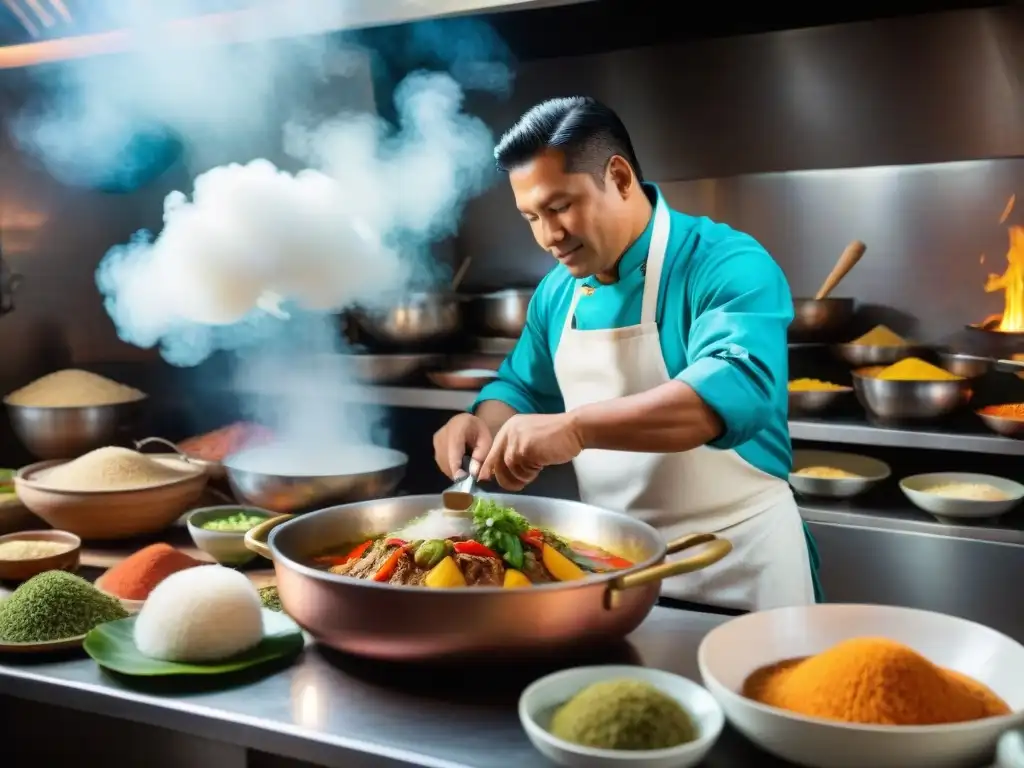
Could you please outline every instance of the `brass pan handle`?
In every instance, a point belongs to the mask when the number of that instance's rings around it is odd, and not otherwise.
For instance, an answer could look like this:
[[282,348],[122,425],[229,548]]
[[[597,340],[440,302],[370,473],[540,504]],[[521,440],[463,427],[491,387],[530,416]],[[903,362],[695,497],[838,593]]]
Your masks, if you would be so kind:
[[267,540],[272,530],[294,517],[294,514],[283,514],[265,521],[247,531],[244,538],[245,547],[263,558],[271,560],[272,556],[267,544]]
[[702,533],[684,536],[669,543],[667,547],[667,554],[674,554],[680,551],[705,544],[709,545],[700,552],[690,557],[671,562],[666,562],[619,576],[610,583],[606,592],[605,605],[606,609],[616,608],[621,593],[626,590],[647,585],[680,575],[703,569],[719,561],[731,552],[733,544],[710,533]]

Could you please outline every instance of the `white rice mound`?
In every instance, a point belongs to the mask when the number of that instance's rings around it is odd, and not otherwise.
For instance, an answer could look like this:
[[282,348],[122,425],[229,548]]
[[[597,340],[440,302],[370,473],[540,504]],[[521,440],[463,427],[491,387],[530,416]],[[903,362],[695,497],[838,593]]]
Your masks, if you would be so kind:
[[261,641],[263,632],[260,597],[257,590],[248,578],[236,571],[218,564],[191,568],[173,574],[160,583],[148,597],[136,619],[134,627],[134,642],[139,652],[151,658],[182,663],[199,663],[220,661],[239,654],[255,646]]

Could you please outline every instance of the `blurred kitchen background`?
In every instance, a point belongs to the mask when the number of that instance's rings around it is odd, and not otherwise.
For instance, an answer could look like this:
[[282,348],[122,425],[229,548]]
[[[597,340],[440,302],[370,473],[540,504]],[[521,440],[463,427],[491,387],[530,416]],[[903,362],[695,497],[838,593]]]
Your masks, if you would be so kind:
[[[678,4],[646,0],[598,0],[549,8],[431,22],[437,40],[459,40],[463,50],[483,49],[514,66],[515,80],[508,94],[471,94],[467,107],[499,133],[529,106],[547,97],[587,93],[615,107],[629,128],[647,180],[659,183],[673,207],[726,222],[759,238],[786,271],[795,296],[812,296],[850,240],[863,240],[868,253],[836,293],[859,301],[853,336],[883,321],[906,338],[968,350],[979,340],[964,328],[1003,310],[1003,293],[985,293],[986,276],[1006,269],[1007,225],[999,220],[1010,195],[1024,192],[1024,12],[1017,4],[850,4],[791,13],[721,4],[682,15]],[[120,342],[95,287],[95,268],[106,250],[144,226],[159,229],[163,198],[170,190],[191,188],[189,170],[178,160],[139,187],[87,189],[62,185],[0,132],[0,246],[8,270],[21,277],[10,311],[0,317],[0,388],[4,393],[56,369],[82,366],[150,393],[149,431],[175,440],[218,427],[240,417],[218,358],[195,369],[172,368],[155,353]],[[912,509],[891,487],[857,503],[806,502],[804,510],[821,545],[827,597],[915,605],[966,615],[1010,632],[1021,613],[1000,603],[1011,591],[990,588],[1017,578],[1024,567],[1024,518],[1020,514],[978,527],[943,525]],[[987,471],[1020,480],[1024,444],[967,427],[961,436],[932,431],[925,442],[845,415],[832,422],[794,420],[793,439],[804,447],[840,442],[891,463],[896,477],[928,469]],[[438,245],[437,256],[455,267],[472,258],[460,291],[468,294],[535,285],[551,265],[516,211],[506,184],[499,183],[469,206],[456,238]],[[334,33],[361,46],[329,80],[274,94],[284,103],[307,98],[327,107],[378,111],[387,118],[393,86],[411,69],[446,65],[436,48],[407,45],[415,32],[402,26]],[[430,434],[470,399],[449,391],[433,397],[419,379],[386,395],[393,443],[411,456],[404,492],[438,491],[446,483],[433,466]],[[31,99],[35,82],[17,67],[0,69],[0,114],[10,114]],[[207,158],[207,166],[264,156],[289,168],[275,130],[235,147],[236,155]],[[571,497],[575,490],[570,469],[547,472],[533,492]],[[0,466],[19,466],[31,459],[0,421]],[[8,45],[32,40],[23,19],[9,12],[0,31]],[[817,375],[812,352],[794,348],[791,366],[802,375]],[[448,351],[470,352],[474,327]]]

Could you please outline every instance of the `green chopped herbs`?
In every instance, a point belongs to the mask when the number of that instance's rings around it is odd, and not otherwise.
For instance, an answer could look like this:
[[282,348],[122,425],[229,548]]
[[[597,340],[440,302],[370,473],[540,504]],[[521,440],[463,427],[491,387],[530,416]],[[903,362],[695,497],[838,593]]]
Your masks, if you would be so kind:
[[283,607],[281,603],[277,587],[275,586],[268,586],[259,589],[259,596],[263,607],[276,612],[283,612]]
[[200,528],[212,531],[234,533],[244,533],[265,521],[266,517],[260,515],[247,513],[243,509],[227,516],[206,521],[200,524]]
[[476,501],[472,510],[473,525],[477,541],[502,555],[509,565],[516,569],[522,569],[524,562],[524,552],[522,542],[520,537],[530,529],[530,525],[526,518],[517,512],[514,508],[501,506],[493,500],[481,498]]
[[85,634],[101,623],[127,618],[128,614],[117,600],[101,593],[86,580],[64,571],[48,571],[34,577],[18,587],[8,599],[0,603],[0,643],[35,643],[61,640]]

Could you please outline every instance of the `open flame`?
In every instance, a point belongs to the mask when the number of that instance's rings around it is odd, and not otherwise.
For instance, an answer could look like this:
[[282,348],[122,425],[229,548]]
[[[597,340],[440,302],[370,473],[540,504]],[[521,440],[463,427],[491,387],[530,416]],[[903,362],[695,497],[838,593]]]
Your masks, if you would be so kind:
[[[1008,228],[1009,248],[1006,255],[1008,265],[1001,275],[990,274],[983,289],[988,293],[1003,291],[1004,297],[1003,313],[986,318],[981,327],[990,331],[1009,333],[1024,332],[1024,227],[1012,225]],[[1005,223],[1013,209],[1016,196],[1011,196],[1000,218],[1000,223]]]

